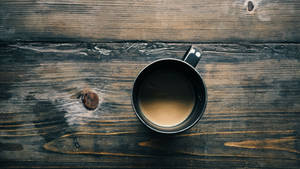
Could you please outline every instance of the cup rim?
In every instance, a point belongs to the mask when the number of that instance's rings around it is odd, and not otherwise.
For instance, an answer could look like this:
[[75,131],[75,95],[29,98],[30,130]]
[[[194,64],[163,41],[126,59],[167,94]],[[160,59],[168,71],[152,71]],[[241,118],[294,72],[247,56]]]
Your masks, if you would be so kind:
[[[202,117],[205,111],[207,103],[208,96],[207,95],[207,90],[206,85],[202,77],[198,71],[192,66],[186,62],[182,60],[174,58],[163,58],[154,61],[150,63],[141,70],[136,77],[134,81],[131,93],[131,103],[134,111],[139,120],[146,126],[153,131],[164,134],[173,134],[180,133],[189,129],[195,125]],[[169,131],[163,131],[153,127],[143,120],[143,119],[139,114],[135,107],[135,106],[133,98],[133,91],[135,87],[136,82],[138,78],[141,74],[146,69],[153,64],[158,63],[156,62],[167,61],[165,60],[177,61],[189,66],[191,68],[197,73],[201,80],[203,84],[204,89],[205,99],[201,112],[197,118],[197,119],[194,120],[192,124],[188,125],[185,127],[179,130]]]

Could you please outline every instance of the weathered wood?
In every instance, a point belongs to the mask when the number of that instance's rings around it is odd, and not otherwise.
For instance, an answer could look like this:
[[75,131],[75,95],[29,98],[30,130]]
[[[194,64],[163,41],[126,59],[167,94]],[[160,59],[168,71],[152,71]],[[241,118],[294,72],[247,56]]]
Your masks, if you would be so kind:
[[[299,168],[300,140],[300,87],[300,44],[197,44],[204,52],[197,69],[202,75],[208,88],[208,104],[204,116],[196,126],[181,134],[169,136],[152,133],[140,123],[133,112],[130,101],[131,88],[137,74],[147,64],[157,59],[166,57],[181,58],[189,46],[188,44],[142,43],[19,43],[8,45],[3,44],[0,48],[0,153],[1,165],[7,168],[45,167],[56,168],[68,167],[81,168],[208,168]],[[94,90],[99,97],[99,106],[93,111],[86,110],[77,94],[86,89]]]
[[5,41],[61,41],[65,42],[78,41],[96,41],[100,42],[109,41],[124,41],[135,40],[174,42],[235,42],[240,41],[263,42],[299,42],[300,38],[300,4],[298,0],[215,0],[184,0],[150,0],[117,0],[113,1],[109,0],[86,0],[82,1],[68,0],[1,0],[0,5],[0,40]]

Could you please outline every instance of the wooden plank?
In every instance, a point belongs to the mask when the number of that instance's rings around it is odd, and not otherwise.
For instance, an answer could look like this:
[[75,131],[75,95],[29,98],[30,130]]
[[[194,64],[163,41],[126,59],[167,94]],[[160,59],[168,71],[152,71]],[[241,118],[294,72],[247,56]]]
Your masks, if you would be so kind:
[[[130,97],[133,81],[140,70],[149,63],[159,58],[181,58],[190,44],[152,43],[18,43],[9,45],[2,44],[0,51],[0,157],[1,165],[7,168],[60,168],[64,167],[85,168],[237,168],[298,168],[300,149],[299,125],[300,115],[300,67],[300,44],[197,44],[204,52],[197,69],[202,75],[206,83],[208,91],[208,104],[204,116],[196,126],[181,134],[164,136],[151,132],[137,120],[131,106]],[[80,91],[87,88],[96,92],[99,97],[99,107],[93,111],[87,110],[77,96]]]
[[118,0],[114,1],[108,0],[87,0],[83,1],[67,0],[2,0],[0,3],[1,10],[0,15],[0,40],[5,41],[61,41],[65,42],[78,41],[109,42],[107,41],[153,41],[176,42],[237,42],[241,41],[262,42],[299,42],[300,38],[300,3],[296,0],[223,0],[204,0],[200,1],[196,0],[153,0],[149,1],[145,0]]

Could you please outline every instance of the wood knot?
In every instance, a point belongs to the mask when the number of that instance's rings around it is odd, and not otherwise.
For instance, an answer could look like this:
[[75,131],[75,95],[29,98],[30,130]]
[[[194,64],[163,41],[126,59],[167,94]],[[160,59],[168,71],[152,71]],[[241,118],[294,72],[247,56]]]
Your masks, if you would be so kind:
[[253,10],[254,9],[254,5],[252,1],[248,1],[248,10],[249,12]]
[[88,89],[86,89],[81,92],[81,99],[83,104],[88,110],[92,110],[96,109],[99,103],[99,99],[98,95],[94,92]]

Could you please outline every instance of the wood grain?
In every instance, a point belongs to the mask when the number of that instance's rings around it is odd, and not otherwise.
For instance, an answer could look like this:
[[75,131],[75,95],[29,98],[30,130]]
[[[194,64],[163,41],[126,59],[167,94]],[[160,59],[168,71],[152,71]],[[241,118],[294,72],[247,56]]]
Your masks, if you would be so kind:
[[176,42],[237,42],[241,41],[252,42],[299,42],[300,36],[299,30],[300,28],[300,3],[296,0],[216,0],[184,0],[150,0],[117,0],[113,1],[109,0],[86,0],[82,1],[68,0],[1,0],[0,5],[1,9],[0,14],[0,40],[5,41],[29,41],[76,42],[81,41],[98,42],[121,41],[153,41]]
[[[181,134],[165,136],[151,132],[138,121],[131,107],[130,96],[134,79],[140,70],[149,63],[159,58],[181,58],[190,45],[178,43],[18,43],[14,44],[0,44],[0,165],[4,168],[162,168],[299,168],[300,150],[300,111],[300,44],[250,44],[195,44],[204,51],[197,68],[206,83],[208,91],[208,104],[204,116],[196,126]],[[99,97],[99,106],[93,111],[87,110],[76,95],[85,89],[90,89],[96,92]]]

